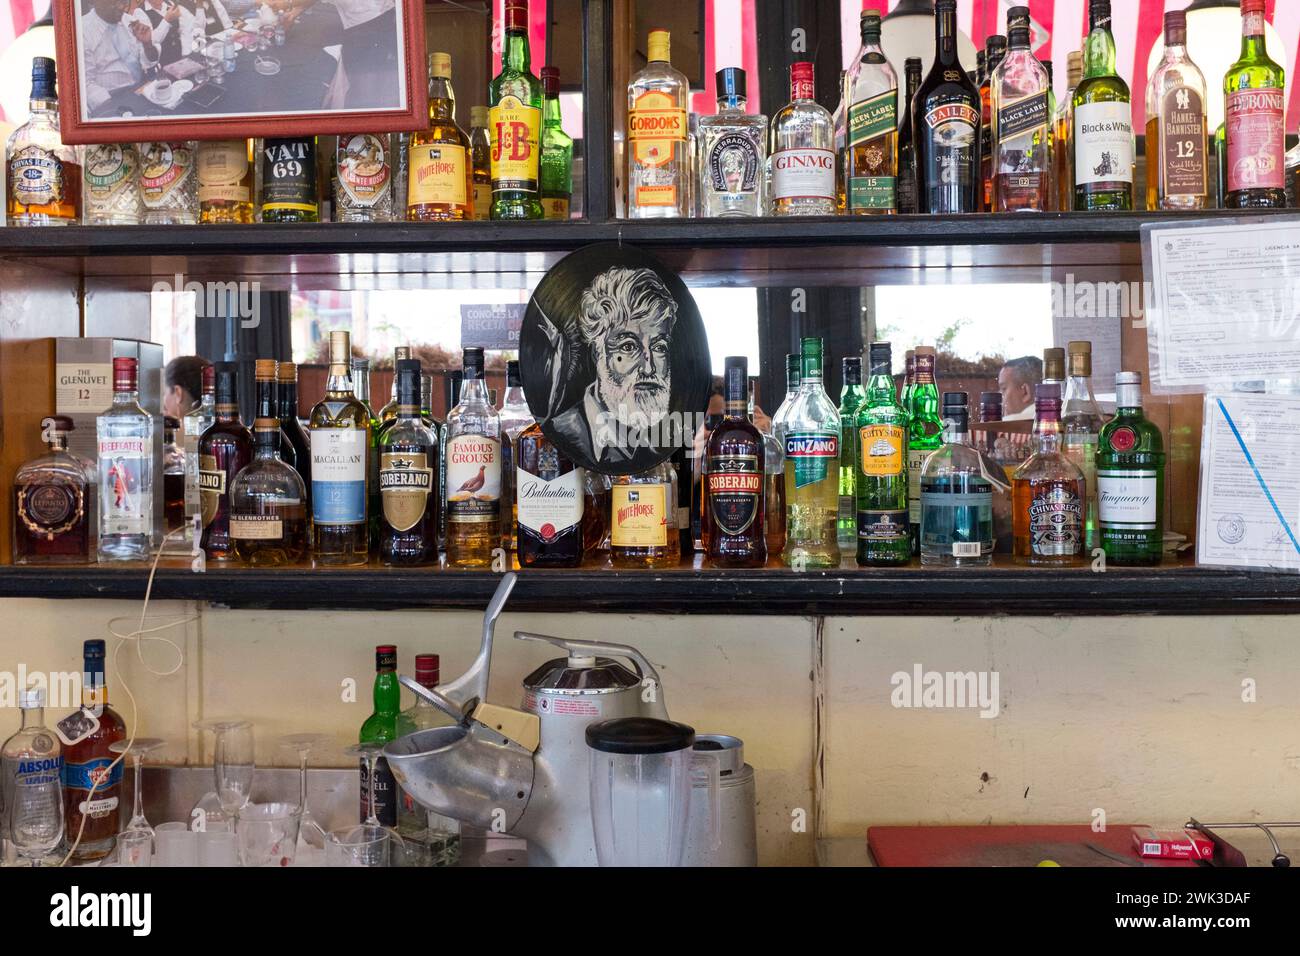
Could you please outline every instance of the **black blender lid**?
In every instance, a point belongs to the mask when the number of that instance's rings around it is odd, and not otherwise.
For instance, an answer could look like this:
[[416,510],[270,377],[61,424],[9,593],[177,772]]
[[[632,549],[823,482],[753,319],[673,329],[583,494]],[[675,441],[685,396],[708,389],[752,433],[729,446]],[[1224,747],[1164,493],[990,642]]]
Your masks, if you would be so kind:
[[591,724],[585,730],[586,742],[592,749],[606,753],[633,755],[647,755],[676,752],[692,747],[695,741],[695,730],[691,727],[677,722],[645,717],[629,717],[612,719]]

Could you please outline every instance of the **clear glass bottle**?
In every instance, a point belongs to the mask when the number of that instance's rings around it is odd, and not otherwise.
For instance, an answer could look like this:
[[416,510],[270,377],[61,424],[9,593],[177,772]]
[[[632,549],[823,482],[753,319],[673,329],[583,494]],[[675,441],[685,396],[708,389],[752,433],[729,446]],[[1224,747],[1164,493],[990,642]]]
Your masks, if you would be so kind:
[[502,463],[500,417],[490,401],[484,375],[484,349],[473,347],[463,350],[463,379],[458,404],[447,414],[445,447],[446,531],[446,556],[449,567],[482,568],[491,566],[494,551],[501,546],[501,523]]
[[199,404],[186,413],[182,421],[182,448],[186,461],[185,482],[185,510],[186,528],[183,540],[188,544],[193,543],[193,518],[201,513],[199,474],[200,470],[198,444],[201,437],[215,420],[215,367],[210,364],[203,368],[202,375],[201,398]]
[[139,178],[140,156],[134,143],[93,145],[84,147],[84,181],[83,188],[84,210],[83,222],[87,225],[138,225],[143,219],[144,211]]
[[671,462],[665,461],[645,472],[611,477],[610,504],[610,561],[615,568],[646,568],[663,569],[676,567],[681,561],[681,538],[676,525],[676,508],[678,500],[678,474]]
[[67,433],[73,430],[72,420],[61,415],[42,419],[42,438],[48,444],[49,452],[21,465],[14,476],[13,563],[20,564],[86,563],[94,558],[91,553],[96,517],[94,465],[67,450]]
[[315,564],[325,566],[359,566],[367,563],[369,546],[367,489],[371,434],[369,409],[353,394],[350,361],[350,337],[348,331],[332,331],[330,335],[330,363],[325,396],[313,409],[309,421],[311,462],[312,552]]
[[560,99],[560,74],[558,68],[549,65],[541,70],[544,99],[540,168],[541,196],[546,219],[564,221],[570,219],[570,205],[573,188],[572,166],[574,145],[572,139],[564,130]]
[[778,216],[804,216],[835,215],[837,211],[836,188],[836,156],[834,146],[834,123],[830,113],[815,101],[814,69],[812,62],[797,62],[791,66],[791,102],[776,113],[771,123],[771,137],[773,215]]
[[1085,42],[1084,76],[1075,91],[1073,99],[1074,128],[1072,137],[1075,188],[1072,208],[1076,211],[1132,211],[1135,207],[1136,155],[1132,121],[1130,88],[1116,70],[1116,45],[1111,29],[1111,0],[1089,0],[1090,31]]
[[32,64],[32,86],[29,120],[10,135],[5,152],[7,193],[6,201],[8,224],[19,226],[54,226],[76,224],[82,216],[82,176],[80,147],[65,145],[61,137],[58,108],[55,61],[46,57],[34,57]]
[[545,218],[540,196],[540,153],[543,95],[540,80],[531,72],[527,0],[505,0],[501,69],[489,86],[489,127],[493,141],[490,159],[493,200],[489,217],[494,220],[539,220]]
[[307,548],[307,518],[305,485],[296,470],[279,457],[282,433],[278,417],[257,418],[254,424],[254,456],[252,461],[238,472],[231,485],[229,526],[235,554],[244,564],[254,567],[276,567],[295,564],[302,558]]
[[1051,84],[1046,70],[1030,50],[1030,23],[1028,6],[1017,6],[1008,11],[1008,52],[994,70],[990,86],[991,99],[993,171],[992,212],[1041,212],[1050,209],[1051,151],[1053,113],[1051,106]]
[[856,520],[856,561],[861,566],[889,566],[910,564],[912,555],[908,508],[909,485],[906,452],[909,416],[897,397],[892,368],[892,349],[890,343],[876,341],[869,348],[869,377],[866,400],[859,408],[853,425],[857,431]]
[[699,142],[699,159],[698,182],[702,217],[754,217],[764,215],[765,203],[764,166],[766,162],[768,129],[766,116],[747,113],[746,82],[744,71],[737,68],[726,68],[717,72],[715,79],[718,106],[717,114],[700,118],[698,126]]
[[1062,451],[1061,394],[1060,385],[1044,383],[1036,386],[1036,417],[1033,434],[1034,452],[1015,472],[1012,479],[1013,503],[1014,555],[1019,561],[1032,565],[1058,566],[1077,564],[1084,553],[1085,530],[1085,494],[1083,473]]
[[943,394],[944,444],[926,459],[921,478],[921,505],[922,511],[920,545],[921,563],[927,566],[990,565],[994,547],[993,488],[981,455],[970,443],[968,396],[961,392]]
[[1170,11],[1165,14],[1164,58],[1148,84],[1146,104],[1147,208],[1154,210],[1198,210],[1207,207],[1209,192],[1209,157],[1206,79],[1188,55],[1186,11]]
[[507,550],[514,549],[517,504],[514,488],[514,480],[516,476],[517,444],[520,435],[535,421],[524,395],[518,360],[509,360],[507,364],[507,388],[500,414],[502,493],[502,546]]
[[1224,88],[1226,99],[1226,208],[1283,208],[1286,204],[1284,170],[1286,94],[1284,69],[1268,55],[1265,34],[1265,0],[1241,0],[1242,28],[1241,55],[1225,75]]
[[233,139],[199,142],[196,154],[196,166],[198,183],[199,221],[205,224],[227,223],[248,224],[254,221],[253,205],[255,189],[254,139]]
[[884,215],[897,213],[898,145],[898,79],[881,46],[881,14],[871,9],[860,14],[861,45],[857,58],[848,74],[847,161],[847,210],[854,215]]
[[195,171],[195,152],[197,144],[193,142],[174,142],[150,141],[139,143],[139,186],[144,208],[144,223],[148,225],[189,225],[197,223],[199,215],[198,192],[198,178]]
[[838,411],[823,387],[823,347],[821,338],[803,338],[801,342],[801,367],[800,386],[784,423],[785,483],[787,511],[787,533],[782,559],[787,566],[798,568],[838,567],[841,559],[837,536],[840,421]]
[[473,203],[475,199],[470,139],[455,121],[455,94],[451,78],[451,59],[448,53],[436,52],[429,55],[429,121],[426,129],[418,130],[411,135],[408,150],[408,181],[405,217],[408,221],[462,221],[477,217]]
[[492,199],[492,184],[490,158],[491,154],[491,143],[488,130],[489,114],[487,106],[473,106],[471,110],[471,128],[469,135],[473,194],[472,199],[473,219],[483,221],[490,219]]
[[[398,806],[397,831],[404,837],[425,845],[431,850],[433,866],[453,866],[460,860],[461,840],[461,827],[460,822],[423,808],[399,786],[400,799]],[[452,725],[452,718],[417,694],[414,705],[400,712],[397,722],[398,736]],[[436,689],[440,679],[440,660],[438,654],[417,654],[415,658],[415,680],[425,688]]]
[[632,77],[628,87],[627,164],[628,217],[632,219],[686,217],[691,216],[692,205],[688,115],[689,83],[685,75],[671,65],[669,31],[656,30],[649,33],[646,66]]
[[380,560],[387,566],[417,566],[437,563],[440,495],[437,488],[439,445],[437,434],[424,423],[419,406],[421,367],[418,360],[402,358],[397,360],[394,379],[397,396],[394,417],[383,427],[378,444],[378,479],[380,502],[378,545]]
[[862,363],[859,357],[853,356],[842,359],[842,386],[839,411],[841,423],[839,482],[839,512],[837,530],[840,551],[850,551],[856,548],[858,535],[856,484],[858,450],[857,412],[868,397],[862,382]]
[[336,222],[385,222],[393,219],[393,185],[392,160],[389,135],[374,133],[339,134],[336,147],[333,178],[334,218]]
[[1067,57],[1067,92],[1059,99],[1055,117],[1053,160],[1053,180],[1057,192],[1056,207],[1057,211],[1071,211],[1074,207],[1074,184],[1073,103],[1074,93],[1083,77],[1083,56],[1081,51],[1071,51]]
[[1068,344],[1068,376],[1065,383],[1062,412],[1063,450],[1084,476],[1086,548],[1089,552],[1098,545],[1096,460],[1099,436],[1105,420],[1094,394],[1091,378],[1092,373],[1091,342],[1073,341]]
[[156,532],[153,498],[155,492],[154,417],[141,407],[138,400],[138,364],[135,358],[114,358],[113,363],[114,385],[113,404],[96,419],[99,497],[99,560],[143,560],[149,557]]
[[1099,533],[1107,561],[1119,565],[1157,565],[1163,559],[1163,542],[1166,456],[1160,430],[1142,411],[1141,373],[1121,372],[1116,375],[1117,415],[1101,429],[1096,462]]
[[7,840],[31,866],[40,866],[45,857],[57,849],[65,835],[64,799],[62,790],[63,750],[58,735],[44,725],[45,688],[18,691],[18,703],[21,714],[21,726],[0,748],[0,784],[3,788]]

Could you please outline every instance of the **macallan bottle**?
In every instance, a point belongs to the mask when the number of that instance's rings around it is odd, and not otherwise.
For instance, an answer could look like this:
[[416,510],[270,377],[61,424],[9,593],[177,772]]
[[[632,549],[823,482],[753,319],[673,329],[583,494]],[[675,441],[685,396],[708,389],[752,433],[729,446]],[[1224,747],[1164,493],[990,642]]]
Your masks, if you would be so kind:
[[1242,42],[1240,58],[1229,70],[1224,79],[1226,102],[1226,208],[1284,208],[1286,204],[1285,181],[1285,70],[1268,56],[1265,33],[1265,0],[1242,0]]
[[83,643],[82,707],[58,723],[57,729],[65,742],[63,776],[65,811],[65,839],[69,845],[78,843],[72,857],[77,864],[102,859],[112,851],[120,826],[119,808],[123,762],[109,749],[110,745],[127,737],[126,725],[120,715],[109,706],[105,680],[105,641],[93,638]]
[[587,488],[586,473],[546,437],[539,422],[531,422],[516,440],[514,486],[517,510],[516,548],[519,565],[524,568],[547,567],[578,567],[583,560]]
[[254,219],[253,206],[255,183],[254,140],[234,139],[199,142],[196,154],[196,168],[198,183],[199,222],[205,224],[231,223],[238,224],[252,223]]
[[1075,564],[1083,557],[1086,532],[1084,475],[1062,449],[1061,388],[1055,383],[1036,386],[1036,418],[1033,435],[1035,451],[1017,470],[1012,478],[1014,553],[1019,561],[1033,565],[1061,566]]
[[1198,210],[1206,207],[1209,189],[1209,155],[1206,110],[1207,87],[1203,74],[1188,56],[1186,14],[1183,10],[1165,13],[1164,59],[1148,84],[1146,141],[1147,169],[1147,207],[1153,210]]
[[209,560],[226,560],[235,558],[234,541],[230,532],[230,487],[236,476],[253,459],[253,441],[248,429],[240,421],[237,400],[237,365],[224,362],[216,365],[216,393],[215,420],[199,440],[200,471],[199,482],[203,530],[200,544]]
[[28,226],[55,226],[76,224],[81,216],[82,171],[79,147],[65,145],[60,134],[55,61],[46,57],[35,57],[32,62],[31,115],[29,121],[10,135],[6,151],[7,213],[9,225]]
[[708,563],[717,567],[763,567],[768,557],[764,525],[765,510],[764,503],[765,450],[763,436],[749,418],[747,358],[742,356],[726,358],[724,377],[724,420],[710,433],[706,454],[704,533]]
[[493,199],[489,217],[494,220],[539,220],[545,218],[540,196],[540,161],[543,93],[540,81],[531,71],[528,31],[528,0],[505,0],[502,69],[491,82],[489,89],[489,133],[492,144],[490,159]]
[[474,193],[470,139],[455,122],[455,95],[451,80],[451,60],[449,54],[436,52],[429,55],[429,126],[412,134],[409,147],[407,202],[405,216],[408,221],[460,221],[475,218],[473,203]]
[[346,331],[332,331],[330,335],[330,363],[325,395],[313,409],[309,420],[311,461],[312,551],[314,563],[321,566],[359,566],[367,563],[369,554],[367,501],[368,463],[371,435],[369,410],[353,394],[350,358],[350,334]]
[[482,348],[472,347],[463,350],[464,376],[458,403],[447,416],[445,445],[446,549],[448,566],[464,568],[483,568],[491,565],[494,551],[500,547],[501,467],[502,459],[499,415],[490,402],[484,375],[484,353]]
[[936,53],[932,67],[916,96],[913,116],[918,182],[918,212],[932,214],[971,213],[979,211],[982,205],[982,185],[980,169],[981,109],[980,91],[962,68],[958,55],[956,0],[936,0]]
[[383,428],[378,447],[379,466],[378,475],[380,506],[378,548],[381,562],[389,566],[410,566],[437,563],[440,495],[438,489],[439,455],[437,434],[424,423],[419,409],[421,368],[419,360],[404,358],[397,361],[395,377],[397,396],[395,417]]
[[671,65],[671,41],[669,31],[653,30],[648,36],[647,65],[632,78],[628,87],[627,166],[628,218],[665,218],[690,216],[692,209],[692,170],[688,140],[689,84],[685,75]]

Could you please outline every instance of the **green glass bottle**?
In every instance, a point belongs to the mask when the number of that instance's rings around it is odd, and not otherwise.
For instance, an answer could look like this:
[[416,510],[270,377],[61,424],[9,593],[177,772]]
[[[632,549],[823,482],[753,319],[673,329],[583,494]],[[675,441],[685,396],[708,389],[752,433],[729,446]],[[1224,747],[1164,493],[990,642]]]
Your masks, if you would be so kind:
[[858,521],[857,564],[864,566],[906,565],[911,561],[912,551],[909,527],[907,454],[908,415],[898,401],[892,371],[892,352],[890,343],[871,344],[869,354],[870,372],[865,401],[859,408],[856,419],[858,457],[855,477]]
[[[360,727],[359,740],[360,744],[385,744],[397,738],[397,728],[400,711],[400,685],[397,678],[397,651],[395,645],[381,645],[376,647],[376,676],[373,689],[374,711]],[[374,812],[383,826],[396,828],[400,798],[395,779],[384,757],[379,757],[376,762],[374,780],[370,780],[366,758],[361,759],[360,819],[363,823],[370,814],[370,790],[374,789]]]
[[1090,32],[1084,44],[1084,76],[1073,94],[1074,134],[1072,141],[1075,174],[1074,211],[1132,211],[1135,207],[1135,151],[1130,88],[1117,72],[1116,44],[1111,31],[1111,0],[1089,0]]
[[544,218],[540,189],[540,165],[543,93],[541,82],[530,70],[527,0],[505,0],[505,31],[501,71],[492,80],[489,89],[489,134],[492,145],[490,159],[493,198],[490,215],[491,220],[539,220]]
[[1285,177],[1285,71],[1267,55],[1264,0],[1242,0],[1242,45],[1240,58],[1226,73],[1224,83],[1225,101],[1226,183],[1225,208],[1284,208],[1286,204]]
[[1117,413],[1100,431],[1096,461],[1097,497],[1101,542],[1108,563],[1120,565],[1156,565],[1163,559],[1164,478],[1166,459],[1162,436],[1158,427],[1144,416],[1142,405],[1141,373],[1121,372],[1116,375]]
[[926,458],[943,445],[943,423],[940,413],[940,401],[935,375],[936,353],[934,347],[920,346],[914,350],[914,382],[904,409],[908,417],[907,461],[908,475],[908,507],[912,554],[920,554],[921,500],[921,479]]
[[560,99],[560,74],[558,68],[549,66],[542,69],[541,74],[545,99],[544,104],[540,165],[541,195],[546,219],[564,221],[570,219],[570,205],[573,186],[572,178],[573,140],[563,129]]
[[866,399],[866,392],[862,384],[862,365],[860,357],[847,357],[842,360],[842,375],[843,381],[840,399],[841,439],[840,448],[838,534],[839,546],[843,552],[855,548],[857,537],[856,477],[858,448],[857,437],[857,412]]

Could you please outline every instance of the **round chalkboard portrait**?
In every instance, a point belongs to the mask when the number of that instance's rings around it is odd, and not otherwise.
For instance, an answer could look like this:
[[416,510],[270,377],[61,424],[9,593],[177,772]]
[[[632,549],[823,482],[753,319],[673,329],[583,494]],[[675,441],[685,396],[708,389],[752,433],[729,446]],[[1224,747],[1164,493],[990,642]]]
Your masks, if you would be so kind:
[[707,404],[711,368],[706,334],[697,306],[682,280],[645,252],[618,243],[588,246],[564,258],[539,282],[528,305],[520,335],[520,371],[529,408],[552,442],[581,466],[607,474],[632,474],[648,470],[690,443]]

